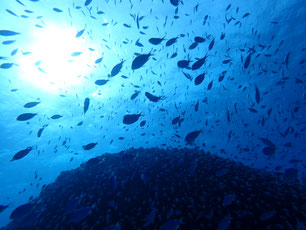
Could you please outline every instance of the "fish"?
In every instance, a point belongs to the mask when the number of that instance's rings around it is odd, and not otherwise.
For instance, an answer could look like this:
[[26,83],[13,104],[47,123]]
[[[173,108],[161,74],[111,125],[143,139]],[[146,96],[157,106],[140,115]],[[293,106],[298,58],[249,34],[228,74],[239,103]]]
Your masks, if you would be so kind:
[[33,147],[28,147],[25,149],[21,150],[15,154],[11,160],[10,161],[20,160],[21,159],[30,153],[33,149]]
[[54,11],[59,13],[64,11],[60,10],[62,9],[57,8],[53,8]]
[[249,67],[251,59],[251,52],[247,57],[244,63],[244,69],[247,69]]
[[94,142],[96,143],[90,143],[81,147],[85,150],[90,150],[94,148],[98,143],[99,142]]
[[199,43],[195,42],[193,43],[189,46],[189,50],[191,50],[195,49],[198,45],[198,44]]
[[84,115],[85,115],[89,107],[90,101],[90,99],[89,98],[85,98],[84,103],[84,109],[83,107]]
[[7,12],[14,16],[18,17],[14,12],[8,9],[6,9]]
[[36,116],[38,114],[36,113],[23,113],[25,114],[21,114],[15,119],[19,121],[24,121],[29,120]]
[[85,28],[83,29],[78,32],[77,31],[76,38],[77,38],[81,37],[83,34],[85,30]]
[[3,41],[2,44],[4,45],[8,45],[12,44],[16,42],[16,40],[6,40],[8,41]]
[[195,83],[194,81],[195,85],[200,85],[203,81],[205,77],[205,74],[203,73],[199,75],[195,78]]
[[123,66],[123,64],[125,61],[126,60],[122,60],[122,61],[114,66],[111,71],[111,77],[113,77],[117,75],[121,70]]
[[106,84],[109,80],[99,79],[101,80],[97,80],[96,79],[95,84],[101,86]]
[[134,59],[132,63],[132,67],[131,65],[132,70],[135,70],[140,68],[148,61],[150,56],[152,55],[151,52],[147,54],[141,54]]
[[209,50],[210,50],[214,47],[215,39],[214,39],[210,42],[209,46]]
[[206,41],[206,39],[202,37],[198,36],[197,35],[194,39],[194,41],[198,43],[202,43]]
[[208,56],[206,56],[204,57],[199,59],[195,62],[193,64],[191,68],[192,70],[196,70],[202,67],[206,60]]
[[8,30],[0,30],[0,36],[13,36],[21,34],[20,33]]
[[29,102],[25,104],[24,107],[25,108],[31,108],[36,106],[41,103],[39,102]]
[[123,124],[125,124],[129,125],[134,123],[137,122],[141,115],[142,117],[142,114],[141,114],[126,114],[128,115],[124,115],[123,120]]
[[145,91],[145,95],[149,100],[153,102],[157,102],[162,99],[163,99],[163,97],[159,97],[151,94],[152,93],[146,92]]
[[70,56],[74,57],[78,56],[82,54],[82,52],[74,52],[70,54],[72,55]]
[[189,60],[179,60],[177,63],[178,68],[189,68],[189,65],[191,61]]
[[159,45],[164,39],[165,41],[164,37],[162,38],[151,38],[147,41],[150,41],[148,42],[154,45]]
[[192,132],[191,132],[186,135],[185,140],[186,144],[189,145],[193,145],[195,140],[199,135],[202,131],[203,130],[197,130]]
[[95,64],[98,64],[102,62],[103,58],[103,57],[96,59]]
[[130,99],[133,100],[139,95],[140,91],[137,91],[133,94],[132,95]]
[[177,42],[178,37],[173,38],[169,39],[166,43],[166,47],[170,46]]
[[0,65],[0,68],[4,69],[8,69],[12,67],[14,64],[15,63],[4,63]]
[[140,126],[141,127],[145,126],[146,122],[145,120],[143,121],[141,121]]
[[64,117],[58,114],[54,114],[56,115],[51,116],[51,119],[55,119],[53,120],[58,119],[62,117]]
[[255,84],[255,99],[258,105],[260,102],[260,93],[257,86]]
[[87,6],[89,6],[91,4],[92,0],[86,0],[84,5]]
[[37,137],[40,138],[44,129],[49,125],[45,125],[41,128],[40,128],[37,134]]
[[211,89],[213,85],[213,79],[208,85],[207,90],[211,90]]
[[178,6],[178,5],[180,1],[181,0],[170,0],[170,3],[174,6]]

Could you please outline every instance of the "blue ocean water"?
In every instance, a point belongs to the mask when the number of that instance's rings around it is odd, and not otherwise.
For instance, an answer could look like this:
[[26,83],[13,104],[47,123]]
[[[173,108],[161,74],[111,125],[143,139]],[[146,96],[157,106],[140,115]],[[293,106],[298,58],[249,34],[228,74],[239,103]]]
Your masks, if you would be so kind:
[[[60,172],[76,168],[91,158],[107,153],[114,153],[133,148],[196,148],[220,157],[233,160],[256,169],[263,169],[306,184],[305,100],[306,52],[305,28],[306,2],[301,0],[287,1],[233,1],[139,0],[9,0],[0,2],[0,97],[1,101],[0,138],[0,204],[5,207],[0,212],[0,227],[6,225],[13,210],[39,195],[42,188],[56,179]],[[225,202],[229,206],[236,197],[235,193],[229,193]],[[228,216],[223,218],[227,226]]]

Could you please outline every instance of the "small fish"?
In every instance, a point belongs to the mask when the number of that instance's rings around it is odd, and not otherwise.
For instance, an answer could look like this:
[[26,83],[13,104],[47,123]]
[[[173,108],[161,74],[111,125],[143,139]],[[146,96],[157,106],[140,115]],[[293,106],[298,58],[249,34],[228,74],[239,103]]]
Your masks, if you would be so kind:
[[21,114],[15,119],[19,121],[24,121],[29,120],[36,116],[38,114],[36,113],[23,113],[25,114]]
[[14,64],[15,63],[4,63],[0,65],[0,68],[4,69],[8,69],[12,67]]
[[3,41],[2,44],[5,45],[9,45],[14,43],[15,42],[17,41],[15,40],[6,40],[8,41]]
[[124,60],[114,66],[111,71],[111,77],[113,77],[117,75],[121,70],[123,66],[123,64],[125,61]]
[[205,77],[205,74],[203,73],[199,75],[195,78],[195,83],[194,81],[195,85],[200,85],[203,81]]
[[13,32],[15,31],[5,30],[0,30],[0,36],[14,36],[19,34],[21,33]]
[[132,95],[130,99],[133,100],[139,95],[140,91],[137,91],[133,94]]
[[95,65],[96,64],[102,63],[101,62],[103,59],[103,57],[99,58],[95,61]]
[[73,57],[74,57],[78,56],[82,54],[82,52],[74,52],[70,55]]
[[193,145],[195,140],[199,135],[202,131],[203,130],[197,130],[192,132],[191,132],[186,135],[185,140],[186,144],[189,145]]
[[206,41],[206,39],[202,37],[198,36],[197,35],[194,39],[194,41],[198,43],[202,43]]
[[251,59],[251,54],[249,54],[246,59],[244,63],[244,69],[247,69],[249,66]]
[[206,60],[208,56],[205,56],[205,57],[198,59],[194,64],[193,62],[192,69],[192,70],[196,70],[202,67]]
[[86,0],[84,5],[86,6],[91,5],[89,4],[93,1],[91,0]]
[[141,114],[126,114],[128,115],[124,115],[123,120],[123,124],[125,124],[129,125],[134,123],[137,122],[141,115],[142,117],[142,114]]
[[77,32],[76,37],[77,38],[81,37],[83,34],[85,30],[85,28],[81,30],[82,31]]
[[37,137],[40,138],[44,129],[49,125],[45,125],[41,128],[40,128],[37,134]]
[[64,117],[58,114],[54,114],[56,115],[51,116],[51,119],[55,119],[53,120],[58,119],[62,117]]
[[214,47],[215,39],[214,39],[210,42],[209,46],[209,50],[210,50]]
[[158,45],[164,40],[166,39],[162,38],[151,38],[148,40],[151,44],[156,45]]
[[163,99],[163,97],[159,97],[151,94],[152,93],[146,92],[145,91],[145,95],[149,100],[153,102],[157,102],[162,99]]
[[90,150],[94,148],[98,143],[98,142],[94,143],[90,143],[81,147],[85,150]]
[[141,68],[149,59],[149,57],[153,54],[149,53],[147,54],[142,54],[138,56],[133,60],[131,68],[133,69],[131,70],[135,70]]
[[64,11],[62,11],[62,10],[57,8],[53,8],[54,11],[59,13]]
[[89,98],[85,98],[84,103],[84,109],[83,107],[84,115],[85,115],[89,107],[90,101],[90,99]]
[[33,147],[27,147],[27,148],[20,151],[15,154],[11,160],[12,161],[18,160],[21,159],[30,153],[33,149]]
[[257,86],[255,84],[255,99],[258,105],[260,102],[260,93]]
[[25,104],[24,107],[25,108],[31,108],[36,106],[41,103],[39,102],[29,102]]
[[199,43],[195,42],[193,43],[189,46],[189,50],[191,50],[195,49],[198,45],[198,44]]
[[166,44],[167,47],[172,45],[177,42],[178,37],[174,37],[176,38],[172,38],[167,41]]
[[211,90],[211,89],[213,85],[213,79],[208,85],[207,90]]
[[96,79],[95,84],[101,86],[106,84],[109,80],[99,79],[101,80],[97,80]]

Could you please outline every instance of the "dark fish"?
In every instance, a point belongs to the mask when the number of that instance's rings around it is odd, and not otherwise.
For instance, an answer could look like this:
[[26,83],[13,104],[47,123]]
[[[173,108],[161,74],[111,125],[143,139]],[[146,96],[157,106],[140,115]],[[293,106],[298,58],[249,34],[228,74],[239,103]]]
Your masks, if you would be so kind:
[[258,111],[256,109],[252,108],[248,108],[250,112],[254,113],[258,113]]
[[101,86],[106,84],[109,80],[99,79],[101,80],[97,80],[96,79],[95,84]]
[[18,17],[14,12],[8,9],[6,9],[7,12],[14,16]]
[[80,222],[86,218],[89,214],[91,209],[90,207],[85,207],[87,208],[81,208],[76,210],[71,213],[69,220],[69,222],[76,224]]
[[209,50],[211,50],[212,49],[214,45],[215,39],[214,39],[210,42],[209,46]]
[[123,120],[123,124],[127,124],[127,125],[135,123],[137,120],[138,122],[139,117],[143,115],[141,114],[126,114],[128,115],[124,115]]
[[269,139],[259,137],[258,139],[262,141],[265,145],[270,146],[275,146],[272,141],[268,140]]
[[14,64],[15,63],[4,63],[0,65],[0,68],[4,69],[8,69],[12,67]]
[[155,96],[148,92],[145,92],[145,96],[151,101],[153,102],[157,102],[163,98],[161,97]]
[[228,60],[225,60],[221,63],[226,64],[227,64],[231,62],[233,60],[230,59],[226,59]]
[[199,135],[202,131],[203,130],[197,130],[199,131],[194,131],[187,134],[185,138],[185,141],[187,145],[193,145],[193,144],[195,140]]
[[87,6],[93,1],[91,0],[86,0],[84,5]]
[[10,219],[19,219],[30,213],[32,208],[35,205],[32,203],[28,203],[24,204],[20,206],[13,210],[13,211],[10,216]]
[[111,71],[111,76],[114,77],[115,76],[121,71],[123,64],[125,61],[124,60],[122,61],[113,67]]
[[170,3],[174,6],[178,6],[178,5],[180,1],[181,0],[170,0]]
[[213,85],[213,79],[208,85],[207,90],[211,90],[211,89]]
[[257,86],[255,84],[255,99],[258,105],[260,102],[260,93]]
[[25,114],[20,114],[17,118],[16,120],[21,121],[25,121],[30,119],[37,115],[37,113],[23,113]]
[[198,112],[199,106],[199,102],[198,100],[195,106],[195,112]]
[[198,45],[198,44],[199,43],[195,42],[193,43],[189,46],[189,50],[195,49]]
[[89,98],[85,98],[84,103],[84,109],[83,107],[84,115],[85,115],[89,107],[90,101],[90,99]]
[[189,68],[189,66],[190,60],[181,60],[177,62],[177,66],[180,68]]
[[64,11],[62,11],[62,10],[57,8],[53,8],[54,11],[59,13]]
[[25,108],[31,108],[36,106],[41,103],[39,102],[29,102],[25,104],[24,107]]
[[164,40],[166,39],[162,38],[151,38],[148,40],[151,44],[156,45],[158,45]]
[[15,31],[5,30],[0,30],[0,36],[12,36],[20,34],[21,33],[13,32]]
[[141,127],[143,127],[146,123],[145,119],[144,121],[141,121],[140,126]]
[[198,36],[197,35],[194,39],[194,41],[198,43],[202,43],[206,41],[206,39],[202,37]]
[[133,100],[139,95],[140,91],[137,91],[133,94],[132,95],[130,99]]
[[203,73],[199,75],[195,78],[195,85],[198,85],[202,83],[205,77],[205,74]]
[[173,38],[169,39],[166,43],[166,46],[170,46],[177,42],[178,37]]
[[98,143],[98,142],[94,143],[90,143],[81,147],[85,150],[90,150],[94,148]]
[[37,137],[40,138],[44,129],[49,125],[45,125],[41,128],[40,128],[37,134]]
[[192,70],[196,70],[202,67],[206,60],[206,58],[209,56],[204,56],[206,57],[201,58],[194,63],[193,62],[192,69]]
[[249,54],[246,59],[244,65],[244,69],[247,69],[249,66],[251,59],[251,54]]
[[246,13],[241,17],[244,18],[250,15],[250,13]]
[[55,115],[51,116],[51,119],[58,119],[62,117],[64,117],[58,114]]
[[18,160],[24,157],[30,153],[33,149],[33,147],[27,147],[27,148],[16,153],[11,160],[11,161]]
[[147,53],[149,54],[142,54],[138,56],[133,60],[131,68],[133,69],[131,70],[135,70],[140,68],[148,61],[150,56],[151,56],[151,53]]
[[85,28],[81,30],[82,31],[77,32],[76,37],[77,38],[81,37],[83,34],[85,30]]

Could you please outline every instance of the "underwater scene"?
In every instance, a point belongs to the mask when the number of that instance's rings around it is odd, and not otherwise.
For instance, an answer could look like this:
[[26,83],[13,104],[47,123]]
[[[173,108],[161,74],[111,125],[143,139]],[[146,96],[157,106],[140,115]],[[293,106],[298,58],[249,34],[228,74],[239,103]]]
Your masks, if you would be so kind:
[[203,229],[230,230],[243,229],[306,230],[306,81],[306,0],[258,1],[218,0],[0,0],[0,147],[0,230],[60,229],[121,230],[147,229],[166,230],[199,230]]

